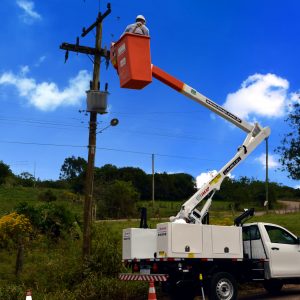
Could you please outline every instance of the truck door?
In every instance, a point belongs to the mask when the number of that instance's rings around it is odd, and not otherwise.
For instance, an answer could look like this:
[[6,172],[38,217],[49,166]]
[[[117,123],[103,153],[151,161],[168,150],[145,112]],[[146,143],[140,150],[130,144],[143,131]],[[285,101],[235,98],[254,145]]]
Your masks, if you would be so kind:
[[298,241],[298,239],[286,230],[280,227],[269,225],[264,225],[269,237],[268,247],[270,252],[270,259],[271,277],[300,277],[300,247]]

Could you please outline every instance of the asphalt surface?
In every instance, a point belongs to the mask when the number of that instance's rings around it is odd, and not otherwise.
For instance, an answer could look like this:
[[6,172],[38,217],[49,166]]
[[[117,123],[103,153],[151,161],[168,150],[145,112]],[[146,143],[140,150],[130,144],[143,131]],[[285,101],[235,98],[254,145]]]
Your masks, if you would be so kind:
[[281,292],[278,296],[272,296],[267,293],[266,293],[264,289],[258,289],[251,291],[252,290],[247,291],[247,294],[244,290],[241,294],[243,294],[237,299],[242,300],[257,300],[261,299],[278,300],[300,300],[300,285],[287,285],[285,286],[284,286]]

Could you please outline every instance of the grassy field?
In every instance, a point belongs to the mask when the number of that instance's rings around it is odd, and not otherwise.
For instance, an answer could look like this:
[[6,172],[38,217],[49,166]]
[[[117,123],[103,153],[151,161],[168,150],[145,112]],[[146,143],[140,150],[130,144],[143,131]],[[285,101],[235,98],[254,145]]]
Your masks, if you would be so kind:
[[[286,228],[295,234],[300,236],[300,212],[297,213],[279,214],[272,213],[261,216],[256,216],[249,220],[248,223],[255,222],[264,222],[277,224]],[[139,227],[139,221],[133,220],[127,219],[129,220],[115,221],[97,221],[97,224],[105,224],[111,228],[111,230],[121,238],[122,234],[122,229],[129,228],[135,228]],[[231,212],[225,212],[211,212],[210,217],[210,224],[217,225],[233,225],[234,217]],[[167,218],[160,218],[156,219],[152,219],[148,220],[148,226],[151,228],[155,228],[158,223],[168,222],[170,220]]]
[[[122,228],[139,227],[139,220],[115,220],[97,221],[94,226],[93,235],[93,255],[88,263],[83,263],[81,256],[82,241],[67,235],[59,241],[52,240],[41,234],[37,235],[26,244],[25,248],[24,267],[21,276],[17,278],[14,273],[16,256],[16,250],[13,246],[8,249],[0,249],[0,299],[10,300],[25,299],[24,292],[28,289],[33,289],[33,300],[53,300],[64,299],[68,300],[87,299],[120,299],[135,300],[147,298],[147,285],[139,282],[121,282],[116,278],[116,274],[124,270],[121,264],[121,254]],[[12,211],[19,202],[27,202],[32,205],[40,205],[44,203],[40,198],[40,194],[48,189],[20,188],[2,188],[0,190],[0,217]],[[138,207],[144,206],[148,208],[148,224],[151,228],[155,228],[157,223],[168,222],[169,216],[176,215],[180,208],[182,202],[160,201],[155,201],[153,208],[151,201],[138,202]],[[250,222],[259,221],[282,225],[300,237],[300,212],[281,215],[270,214],[252,218]],[[214,201],[210,213],[210,224],[232,225],[234,218],[240,213],[232,210],[229,202],[222,202]],[[57,197],[55,203],[64,204],[77,215],[82,216],[83,202],[76,200],[70,192],[62,190],[51,190]]]
[[300,213],[298,212],[299,213],[279,214],[268,214],[251,219],[250,222],[265,222],[277,224],[286,228],[298,236],[300,236]]
[[12,212],[17,205],[22,202],[26,202],[32,205],[38,205],[46,202],[40,201],[39,196],[43,193],[49,190],[53,192],[57,198],[56,203],[62,204],[66,205],[69,209],[75,213],[75,214],[82,215],[83,203],[82,201],[73,201],[73,194],[65,190],[52,189],[44,188],[16,187],[12,188],[0,187],[0,216],[2,216],[11,212]]
[[[142,201],[138,202],[137,207],[146,207],[148,212],[148,218],[161,218],[168,217],[176,215],[179,211],[184,201],[164,201],[156,200],[153,205],[152,201]],[[213,201],[210,210],[214,214],[222,213],[226,212],[227,215],[234,215],[238,216],[239,212],[235,211],[231,202],[227,201]],[[242,206],[247,208],[254,207],[256,211],[262,211],[265,209],[262,207],[257,205],[257,203],[243,203]],[[276,208],[280,208],[282,204],[276,204]]]

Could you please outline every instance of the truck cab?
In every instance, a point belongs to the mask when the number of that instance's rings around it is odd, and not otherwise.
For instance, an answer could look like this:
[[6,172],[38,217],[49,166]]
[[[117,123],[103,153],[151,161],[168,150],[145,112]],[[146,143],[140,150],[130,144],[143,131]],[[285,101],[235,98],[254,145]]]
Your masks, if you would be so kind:
[[300,277],[300,243],[299,238],[285,228],[271,223],[253,223],[249,224],[244,224],[242,229],[243,233],[243,237],[244,257],[250,259],[264,259],[268,260],[269,267],[266,271],[265,276],[266,279],[275,278],[285,278]]

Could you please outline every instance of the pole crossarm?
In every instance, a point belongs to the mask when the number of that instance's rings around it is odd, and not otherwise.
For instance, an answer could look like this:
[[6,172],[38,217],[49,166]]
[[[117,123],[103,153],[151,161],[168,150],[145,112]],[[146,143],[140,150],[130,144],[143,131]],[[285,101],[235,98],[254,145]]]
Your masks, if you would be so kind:
[[110,51],[102,48],[100,51],[95,48],[73,44],[67,43],[63,43],[60,45],[60,49],[64,50],[71,51],[78,53],[82,53],[92,55],[99,55],[107,59],[109,59],[110,55]]
[[104,14],[99,13],[99,14],[96,21],[90,26],[86,29],[87,28],[83,28],[82,31],[81,37],[84,37],[97,26],[100,22],[101,24],[105,17],[107,17],[111,12],[111,6],[109,2],[107,5],[107,9],[104,13]]

